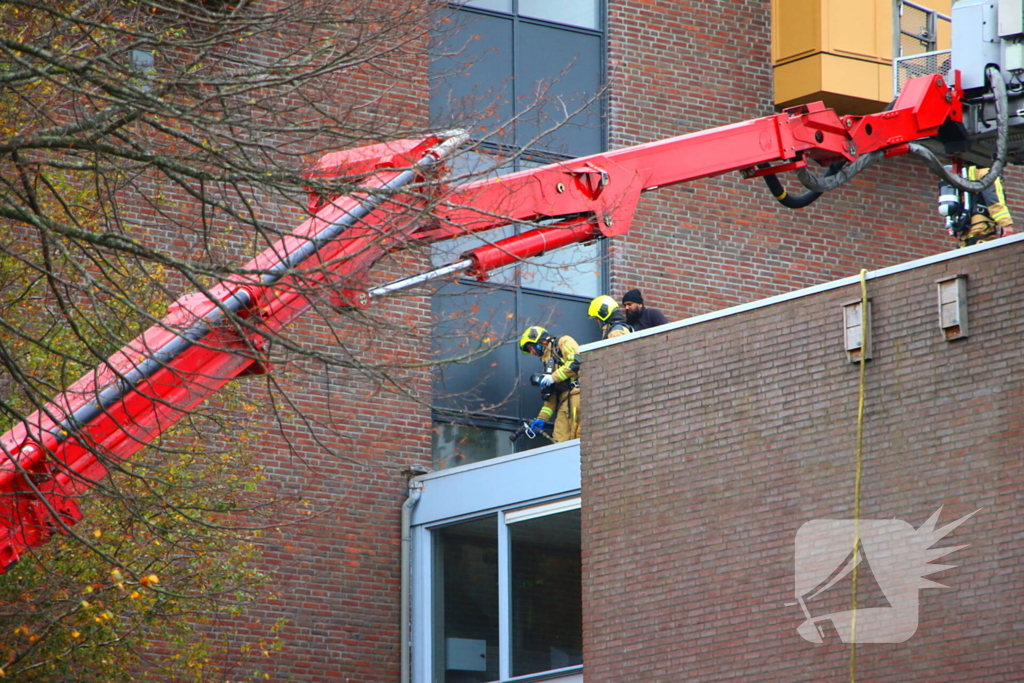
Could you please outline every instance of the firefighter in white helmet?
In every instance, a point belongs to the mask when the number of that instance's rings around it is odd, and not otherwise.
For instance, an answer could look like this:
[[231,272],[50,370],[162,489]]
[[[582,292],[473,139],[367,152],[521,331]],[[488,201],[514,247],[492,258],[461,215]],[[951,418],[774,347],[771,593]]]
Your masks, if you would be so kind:
[[522,353],[534,355],[540,358],[544,366],[544,373],[532,381],[540,387],[543,406],[530,426],[536,431],[542,431],[548,422],[554,422],[553,441],[558,442],[579,438],[580,428],[579,345],[570,335],[556,337],[540,326],[531,326],[524,331],[518,344]]

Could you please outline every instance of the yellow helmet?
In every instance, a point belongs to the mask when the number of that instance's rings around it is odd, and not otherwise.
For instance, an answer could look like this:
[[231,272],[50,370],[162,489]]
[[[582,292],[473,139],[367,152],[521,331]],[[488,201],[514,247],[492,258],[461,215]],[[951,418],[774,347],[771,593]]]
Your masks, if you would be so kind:
[[595,297],[591,302],[588,309],[588,316],[596,318],[603,322],[608,320],[610,316],[618,307],[618,303],[611,297],[607,295]]
[[551,336],[545,328],[538,326],[531,326],[522,333],[519,343],[520,350],[525,354],[532,354],[531,345],[538,345]]

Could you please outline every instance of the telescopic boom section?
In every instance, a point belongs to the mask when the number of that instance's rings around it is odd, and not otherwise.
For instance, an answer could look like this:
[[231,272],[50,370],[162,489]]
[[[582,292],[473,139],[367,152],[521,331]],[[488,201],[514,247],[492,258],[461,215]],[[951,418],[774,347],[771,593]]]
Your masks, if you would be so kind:
[[408,212],[409,195],[402,195],[402,206],[390,206],[398,190],[428,173],[465,138],[457,134],[447,138],[434,137],[423,141],[401,141],[326,157],[335,167],[317,167],[311,175],[320,179],[356,183],[356,192],[323,202],[316,215],[247,264],[234,279],[176,301],[165,318],[78,381],[42,409],[28,416],[0,438],[0,571],[17,561],[26,548],[43,543],[55,531],[68,532],[81,515],[75,498],[105,476],[111,466],[137,452],[231,380],[242,375],[266,371],[260,361],[266,334],[281,330],[310,307],[308,292],[328,279],[346,281],[365,272],[381,255],[405,243],[400,226],[385,225],[372,213]]
[[851,162],[868,152],[884,150],[888,156],[907,153],[907,143],[936,136],[944,125],[963,121],[962,93],[936,75],[911,79],[890,111],[861,117],[841,117],[819,102],[788,109],[779,114],[465,184],[455,189],[435,211],[437,222],[414,233],[415,238],[430,241],[465,235],[513,223],[557,222],[560,228],[543,227],[463,254],[470,273],[484,279],[489,271],[567,244],[621,235],[629,230],[641,192],[740,170],[748,178],[802,168],[810,159],[824,165],[843,160]]
[[261,373],[265,335],[281,330],[310,308],[309,291],[329,284],[339,305],[367,306],[366,273],[383,255],[409,244],[450,239],[514,223],[539,223],[544,226],[465,253],[446,273],[462,269],[482,279],[496,268],[567,245],[627,233],[642,192],[738,170],[752,176],[804,167],[809,159],[825,164],[854,160],[867,151],[906,152],[907,143],[936,135],[942,125],[962,120],[961,92],[934,76],[911,80],[891,111],[865,117],[841,117],[818,102],[762,118],[466,184],[433,198],[424,189],[438,184],[407,185],[429,177],[465,138],[463,133],[442,134],[422,141],[407,140],[326,155],[309,175],[322,182],[355,185],[355,190],[326,198],[314,193],[310,206],[315,215],[248,264],[238,276],[203,292],[185,296],[172,306],[167,317],[0,438],[0,571],[17,561],[26,548],[43,543],[55,531],[68,532],[81,515],[75,498],[106,475],[109,468],[144,447],[229,381],[244,374]]

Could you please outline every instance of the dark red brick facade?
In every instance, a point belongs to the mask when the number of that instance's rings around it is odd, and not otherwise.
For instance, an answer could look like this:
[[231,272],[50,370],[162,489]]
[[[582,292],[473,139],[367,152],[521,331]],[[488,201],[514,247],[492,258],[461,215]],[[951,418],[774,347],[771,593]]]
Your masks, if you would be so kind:
[[[839,648],[815,649],[795,639],[793,614],[784,609],[794,523],[817,516],[849,514],[851,399],[857,376],[838,347],[838,301],[853,296],[850,290],[801,300],[591,353],[586,366],[605,369],[586,379],[585,494],[586,679],[592,681],[663,680],[725,680],[727,671],[767,670],[793,673],[786,681],[832,679],[844,668]],[[245,640],[258,641],[280,619],[285,649],[257,663],[274,681],[395,681],[399,664],[399,521],[408,464],[430,464],[429,371],[392,369],[393,383],[371,373],[328,371],[307,362],[278,369],[291,404],[280,406],[283,418],[267,417],[271,432],[261,445],[269,486],[309,501],[310,522],[267,534],[265,558],[278,597],[239,621]],[[870,367],[869,453],[864,515],[896,515],[918,523],[938,505],[948,505],[944,518],[985,507],[962,533],[973,547],[961,554],[955,592],[929,594],[923,610],[933,622],[912,645],[966,633],[931,626],[971,615],[970,629],[992,646],[985,659],[1002,672],[999,647],[1014,644],[1001,610],[979,619],[986,600],[1013,579],[1009,554],[981,541],[1012,538],[1014,521],[1003,509],[1020,494],[1004,487],[1017,463],[1007,446],[990,445],[977,457],[976,442],[948,426],[950,420],[991,420],[1020,403],[1020,389],[1007,374],[1017,365],[994,274],[971,279],[977,334],[964,344],[937,341],[931,280],[936,267],[872,284],[878,307],[877,358]],[[647,194],[631,233],[611,246],[613,294],[639,286],[649,301],[675,320],[950,249],[935,208],[934,180],[919,163],[890,159],[803,212],[778,207],[762,184],[731,175]],[[623,147],[772,113],[769,0],[699,2],[608,0],[610,147]],[[429,361],[429,299],[412,295],[375,310],[372,323],[359,312],[338,323],[342,339],[312,317],[294,332],[360,364]],[[426,58],[408,50],[385,70],[343,86],[345,98],[375,102],[376,116],[402,130],[427,124]],[[154,238],[183,249],[192,246],[149,208],[126,207],[127,217],[150,228]],[[966,368],[990,368],[997,358],[1003,383],[986,395]],[[910,277],[925,279],[904,293],[897,284]],[[966,407],[954,396],[954,387],[971,392]],[[1001,251],[971,259],[986,264]],[[422,267],[413,257],[404,272]]]
[[[399,675],[400,512],[407,484],[404,468],[431,464],[430,375],[422,369],[430,361],[430,299],[419,292],[376,301],[372,311],[332,311],[325,296],[287,332],[287,337],[333,360],[333,367],[284,351],[271,376],[241,379],[230,389],[255,399],[264,411],[258,449],[269,492],[287,502],[280,526],[267,527],[263,537],[263,570],[270,573],[272,596],[233,621],[212,625],[210,638],[226,644],[224,680],[240,679],[244,672],[261,671],[272,681],[334,682],[339,681],[396,681]],[[377,46],[384,58],[347,70],[348,79],[324,78],[317,99],[333,126],[344,119],[356,144],[369,144],[426,130],[429,118],[425,40],[401,43],[401,26],[391,27],[396,42]],[[121,209],[139,238],[186,257],[244,264],[268,245],[221,216],[209,221],[181,190],[136,179],[137,190]],[[289,232],[304,220],[305,195],[286,203],[275,197],[252,196],[250,207],[272,228]],[[367,287],[430,267],[421,250],[412,250],[377,267]],[[304,151],[293,145],[280,154],[295,154],[290,167],[315,160],[323,149],[345,144],[328,129]],[[298,34],[261,40],[269,58],[298,47],[309,36]],[[388,2],[352,3],[353,16],[386,15]],[[413,13],[423,14],[423,3],[389,3],[414,24]],[[298,100],[277,103],[306,117],[314,115]],[[371,37],[383,35],[384,27],[360,28],[357,21],[353,25]],[[277,638],[284,646],[280,651],[263,647]],[[267,147],[281,141],[268,134]],[[416,28],[422,32],[429,26],[424,19]]]
[[[936,180],[920,163],[903,158],[883,161],[805,210],[788,210],[773,200],[761,180],[741,180],[737,173],[645,194],[634,230],[613,246],[612,288],[615,296],[639,286],[651,304],[677,319],[851,275],[863,268],[878,268],[953,248],[936,211]],[[635,144],[772,114],[771,20],[768,0],[697,2],[658,0],[651,2],[609,2],[610,139],[613,147]],[[805,191],[793,174],[784,174],[784,185],[792,194]],[[1018,214],[1024,215],[1019,201],[1012,191],[1008,200]]]
[[[866,364],[860,509],[863,520],[903,520],[917,529],[942,506],[938,527],[979,511],[935,546],[967,546],[936,562],[953,566],[930,577],[949,587],[920,589],[918,631],[903,643],[860,643],[852,679],[850,647],[833,634],[817,646],[796,633],[804,617],[794,598],[796,534],[813,519],[853,519],[856,502],[859,365],[848,361],[843,342],[843,304],[860,299],[859,281],[710,319],[585,353],[587,424],[582,440],[585,658],[587,683],[622,681],[871,681],[875,683],[1019,681],[1024,665],[1024,643],[1019,629],[1024,583],[1020,570],[1024,464],[1020,443],[1024,427],[1024,359],[1019,348],[1024,325],[1024,240],[867,279],[872,314],[873,358]],[[936,280],[966,274],[969,338],[947,342],[938,325]],[[859,584],[860,607],[884,605],[866,570]],[[830,590],[840,599],[825,612],[848,610],[841,582]]]

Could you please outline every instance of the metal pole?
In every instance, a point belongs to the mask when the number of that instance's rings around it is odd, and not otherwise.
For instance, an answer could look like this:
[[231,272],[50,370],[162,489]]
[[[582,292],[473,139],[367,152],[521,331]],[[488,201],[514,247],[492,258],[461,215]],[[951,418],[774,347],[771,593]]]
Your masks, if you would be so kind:
[[470,268],[473,264],[473,259],[467,259],[450,264],[428,272],[395,281],[372,289],[368,292],[370,296],[381,296],[388,293],[417,285],[430,280],[440,278],[456,272]]

